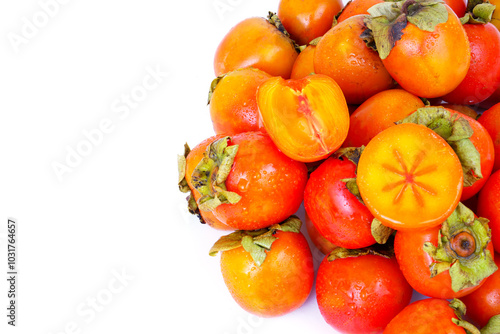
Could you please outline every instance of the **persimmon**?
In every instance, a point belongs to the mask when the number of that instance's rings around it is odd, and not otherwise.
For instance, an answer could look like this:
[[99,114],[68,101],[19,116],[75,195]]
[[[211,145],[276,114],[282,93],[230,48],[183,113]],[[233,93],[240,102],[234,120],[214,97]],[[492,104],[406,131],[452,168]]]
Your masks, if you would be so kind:
[[319,309],[326,322],[336,330],[343,333],[381,333],[391,319],[407,306],[411,300],[412,290],[402,274],[395,259],[378,254],[368,253],[365,249],[348,252],[344,257],[342,249],[337,248],[321,262],[317,275],[316,286],[316,295]]
[[457,17],[461,18],[465,15],[467,8],[467,1],[465,0],[444,0],[444,3],[450,7],[457,16]]
[[350,126],[348,135],[343,145],[345,147],[359,147],[363,145],[367,145],[372,138],[380,132],[391,126],[395,125],[394,123],[404,118],[419,108],[424,106],[422,100],[416,96],[401,89],[391,89],[375,94],[360,105],[352,114],[350,118]]
[[377,53],[367,46],[360,36],[366,28],[364,23],[365,15],[358,15],[349,18],[339,23],[330,30],[322,37],[317,46],[314,57],[314,67],[316,73],[327,75],[336,81],[342,90],[348,104],[360,104],[370,97],[377,93],[395,87],[394,81],[384,66]]
[[312,254],[307,241],[300,231],[300,219],[292,217],[281,224],[272,226],[268,229],[257,231],[238,231],[219,240],[210,251],[210,255],[215,255],[218,251],[222,251],[220,262],[222,275],[225,283],[234,300],[244,309],[249,312],[262,317],[274,317],[284,315],[298,308],[305,302],[311,291],[314,279],[313,262]]
[[258,107],[256,100],[256,96],[257,88],[272,76],[260,70],[253,68],[246,68],[230,72],[225,75],[214,80],[212,84],[209,100],[210,115],[215,133],[230,135],[243,132],[251,131],[264,130],[259,121]]
[[[294,62],[298,55],[293,42],[288,36],[284,34],[282,27],[276,20],[277,16],[273,15],[268,20],[257,17],[245,19],[232,28],[226,35],[220,43],[216,51],[214,59],[214,65],[215,75],[218,76],[240,68],[253,67],[257,68],[273,76],[281,76],[289,79]],[[276,23],[282,30],[279,29],[272,23]]]
[[478,122],[488,131],[493,142],[494,148],[494,162],[493,171],[500,170],[500,103],[498,103],[493,106],[487,110],[478,118]]
[[344,180],[355,177],[356,165],[347,159],[341,159],[330,157],[324,162],[311,174],[306,186],[304,196],[304,206],[307,213],[316,228],[322,236],[333,244],[344,248],[355,249],[370,246],[376,243],[371,231],[371,225],[374,218],[366,206],[361,203],[346,187]]
[[490,220],[489,225],[491,229],[492,237],[492,242],[495,249],[498,253],[500,250],[500,170],[499,170],[492,174],[482,189],[479,194],[477,212],[477,214]]
[[332,243],[328,240],[320,233],[306,213],[305,217],[305,221],[307,233],[311,240],[317,249],[318,248],[324,255],[328,255],[332,251],[338,247]]
[[471,64],[465,77],[455,89],[441,98],[450,103],[472,105],[483,101],[493,94],[500,85],[500,63],[498,59],[500,55],[500,33],[496,27],[490,23],[481,24],[467,23],[463,25],[469,41],[471,56]]
[[303,193],[307,179],[307,169],[305,164],[291,159],[279,151],[267,134],[260,132],[245,132],[213,141],[207,147],[201,159],[193,161],[194,167],[191,177],[191,182],[195,190],[201,195],[197,201],[198,210],[211,212],[220,222],[235,229],[246,230],[260,229],[282,221],[297,211],[303,199]]
[[316,45],[308,45],[299,55],[296,60],[293,66],[291,75],[291,79],[301,79],[305,77],[314,73],[315,72],[314,67],[314,57]]
[[453,300],[451,303],[445,299],[433,298],[418,300],[409,305],[405,308],[397,315],[392,319],[383,332],[383,334],[428,334],[432,333],[455,334],[462,334],[471,333],[459,324],[463,324],[463,322],[458,322],[466,311],[458,309],[462,306],[455,306],[462,304],[459,300]]
[[419,229],[432,227],[441,224],[454,210],[459,201],[463,186],[463,175],[461,163],[454,151],[446,141],[433,131],[422,125],[408,123],[390,127],[376,135],[368,144],[363,152],[359,161],[357,173],[357,183],[362,199],[373,215],[385,225],[397,230]]
[[[483,285],[475,291],[461,298],[461,299],[467,307],[467,316],[475,322],[482,328],[487,324],[491,317],[496,315],[500,315],[500,270],[498,270],[493,274],[487,278]],[[494,260],[497,267],[500,267],[500,259],[497,254]]]
[[212,212],[208,211],[200,211],[196,203],[200,199],[201,195],[199,192],[195,191],[192,181],[192,174],[196,166],[203,156],[208,146],[213,142],[222,138],[222,135],[216,135],[206,139],[190,150],[186,144],[184,156],[179,156],[179,189],[183,192],[189,192],[188,203],[188,208],[191,213],[198,216],[201,222],[219,230],[233,230],[235,229],[223,223],[214,216]]
[[347,3],[338,17],[337,22],[339,23],[350,17],[357,15],[364,14],[369,14],[368,9],[374,5],[383,2],[383,0],[352,0]]
[[450,217],[442,225],[422,230],[397,232],[394,244],[395,253],[400,267],[409,284],[418,292],[429,297],[449,299],[454,298],[460,298],[476,290],[497,270],[494,261],[493,247],[491,243],[491,238],[487,220],[480,218],[476,218],[471,210],[460,204]]
[[447,109],[450,113],[456,117],[461,117],[467,120],[473,131],[473,133],[470,138],[471,142],[477,150],[480,157],[480,167],[482,178],[475,180],[474,184],[467,186],[465,184],[460,201],[464,201],[477,194],[487,181],[492,172],[495,161],[495,150],[493,141],[486,128],[478,121],[464,114],[455,111],[451,109]]
[[[451,92],[459,85],[466,76],[470,63],[470,48],[466,33],[459,19],[450,7],[442,3],[429,0],[408,0],[399,2],[387,2],[376,5],[370,9],[371,17],[365,22],[374,41],[385,68],[403,89],[418,96],[428,98],[439,97]],[[388,12],[392,13],[387,17]]]
[[341,0],[280,0],[278,7],[278,16],[286,30],[290,33],[291,38],[301,45],[305,45],[317,37],[321,36],[331,28],[334,17],[341,9],[343,5]]
[[413,113],[404,119],[396,123],[405,123],[409,122],[425,125],[437,133],[449,143],[457,154],[462,164],[464,179],[464,186],[460,201],[465,201],[473,196],[479,191],[486,181],[491,173],[494,161],[494,150],[493,143],[486,129],[477,121],[465,115],[454,110],[441,107],[426,106],[418,109]]
[[280,77],[271,78],[259,87],[257,94],[257,101],[261,119],[268,134],[279,149],[292,159],[305,162],[317,161],[325,158],[339,148],[347,135],[349,124],[349,115],[346,102],[341,90],[335,81],[325,75],[311,75],[302,79],[296,80],[285,80]]

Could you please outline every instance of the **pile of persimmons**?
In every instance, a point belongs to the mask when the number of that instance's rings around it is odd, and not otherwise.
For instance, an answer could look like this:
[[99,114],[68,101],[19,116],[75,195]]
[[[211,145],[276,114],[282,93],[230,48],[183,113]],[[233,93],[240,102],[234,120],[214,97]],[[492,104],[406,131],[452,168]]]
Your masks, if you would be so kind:
[[[267,18],[249,18],[235,25],[220,42],[214,58],[215,79],[210,86],[209,108],[215,134],[179,156],[179,189],[187,194],[188,210],[213,229],[234,231],[216,241],[209,254],[220,254],[222,275],[231,295],[242,308],[261,317],[281,316],[300,307],[310,294],[315,276],[317,304],[324,320],[341,333],[500,333],[500,254],[500,215],[500,15],[487,0],[405,0],[401,1],[353,0],[343,7],[341,0],[281,0],[276,14],[270,12]],[[303,202],[308,235],[326,257],[315,274],[310,246],[300,231],[303,222],[294,214]],[[410,303],[413,289],[429,298]]]

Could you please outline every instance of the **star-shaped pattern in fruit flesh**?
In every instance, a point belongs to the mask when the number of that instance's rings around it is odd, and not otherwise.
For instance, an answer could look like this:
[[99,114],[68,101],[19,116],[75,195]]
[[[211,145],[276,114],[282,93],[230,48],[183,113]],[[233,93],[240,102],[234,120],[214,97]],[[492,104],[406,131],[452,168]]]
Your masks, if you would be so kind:
[[424,207],[424,199],[421,192],[424,191],[433,196],[437,195],[437,192],[432,187],[417,180],[418,177],[433,172],[437,170],[437,165],[433,164],[423,168],[420,166],[425,156],[425,151],[420,151],[410,169],[408,169],[408,165],[403,159],[400,152],[394,149],[393,153],[401,169],[386,163],[382,164],[382,167],[388,171],[396,174],[401,177],[401,180],[388,184],[381,189],[385,192],[391,191],[395,189],[399,189],[393,201],[394,204],[398,204],[401,200],[408,187],[413,194],[419,206]]

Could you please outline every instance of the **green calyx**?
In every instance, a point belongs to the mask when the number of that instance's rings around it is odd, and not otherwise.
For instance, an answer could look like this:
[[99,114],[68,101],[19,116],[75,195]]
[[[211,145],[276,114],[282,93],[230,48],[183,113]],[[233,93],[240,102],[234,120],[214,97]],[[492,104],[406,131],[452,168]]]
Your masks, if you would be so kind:
[[217,86],[227,74],[228,73],[224,74],[223,74],[217,77],[213,80],[212,81],[210,85],[210,89],[209,89],[207,105],[209,105],[211,101],[212,97]]
[[[362,153],[366,147],[362,146],[360,147],[355,147],[341,148],[335,152],[335,157],[339,159],[347,159],[353,163],[357,166]],[[348,190],[352,194],[364,205],[358,186],[356,182],[356,178],[349,178],[340,180],[345,183]]]
[[364,205],[365,205],[361,196],[358,185],[357,184],[356,178],[349,178],[347,179],[342,179],[341,182],[344,182],[348,191],[358,199],[358,201]]
[[380,245],[376,244],[369,247],[357,249],[349,249],[338,247],[336,248],[328,255],[327,260],[330,262],[339,259],[349,258],[362,256],[369,255],[375,255],[390,259],[394,257],[394,251],[392,246]]
[[[385,59],[397,42],[403,35],[403,29],[410,23],[425,31],[433,32],[438,24],[445,23],[448,19],[448,13],[443,1],[439,0],[404,0],[406,1],[384,2],[373,6],[367,11],[370,15],[364,21],[366,26],[369,31],[365,31],[362,35],[368,46],[373,48],[374,44],[382,60]],[[372,39],[367,36],[371,35]],[[373,40],[373,43],[369,43]]]
[[492,16],[496,6],[489,3],[485,2],[483,3],[479,3],[473,6],[460,20],[462,24],[485,24],[491,21]]
[[428,253],[434,261],[430,266],[431,278],[439,274],[448,270],[451,278],[451,286],[453,291],[457,292],[466,288],[476,286],[481,281],[492,274],[498,269],[493,260],[491,253],[486,248],[491,239],[491,230],[487,227],[488,220],[481,218],[475,218],[473,212],[460,202],[456,209],[442,225],[438,238],[438,247],[434,246],[431,242],[424,243],[424,251]]
[[197,202],[198,208],[203,211],[212,211],[222,204],[236,204],[242,197],[236,193],[232,192],[226,190],[225,181],[229,174],[238,150],[238,145],[234,145],[228,146],[228,141],[230,141],[230,137],[225,137],[211,143],[207,148],[202,159],[193,171],[192,178],[192,186],[202,195]]
[[449,143],[457,155],[462,165],[464,178],[464,187],[470,186],[483,177],[481,170],[481,158],[479,153],[469,138],[473,135],[473,130],[466,119],[457,114],[453,115],[447,110],[441,107],[425,107],[419,109],[404,119],[397,122],[395,124],[412,123],[424,125],[434,131]]
[[394,232],[395,230],[382,224],[378,219],[374,218],[372,221],[371,226],[371,233],[375,240],[378,244],[386,244],[390,237]]
[[185,178],[186,164],[186,159],[189,153],[190,153],[190,149],[189,145],[185,142],[184,149],[184,154],[182,155],[178,155],[177,159],[178,165],[178,182],[179,190],[184,193],[190,192],[190,189]]
[[468,322],[463,320],[463,317],[466,313],[466,306],[463,302],[458,299],[453,299],[450,303],[449,305],[454,311],[458,319],[452,318],[452,322],[458,326],[464,328],[467,334],[480,334],[480,332],[475,326]]
[[499,334],[500,332],[500,315],[496,315],[492,317],[487,324],[487,325],[482,328],[480,333],[483,334]]
[[198,217],[198,218],[202,224],[206,223],[202,217],[199,211],[198,206],[195,200],[191,190],[188,185],[186,178],[185,180],[186,166],[186,159],[191,150],[187,143],[184,146],[184,155],[178,155],[178,182],[179,190],[184,193],[189,193],[186,199],[188,206],[188,211],[192,214]]
[[221,237],[212,247],[209,252],[209,256],[214,256],[219,252],[227,251],[241,247],[250,254],[252,258],[258,266],[262,265],[267,255],[266,251],[271,250],[272,244],[277,238],[275,235],[277,231],[299,233],[302,223],[297,216],[291,216],[282,223],[273,225],[268,228],[252,231],[246,231],[242,230],[236,231],[228,235]]

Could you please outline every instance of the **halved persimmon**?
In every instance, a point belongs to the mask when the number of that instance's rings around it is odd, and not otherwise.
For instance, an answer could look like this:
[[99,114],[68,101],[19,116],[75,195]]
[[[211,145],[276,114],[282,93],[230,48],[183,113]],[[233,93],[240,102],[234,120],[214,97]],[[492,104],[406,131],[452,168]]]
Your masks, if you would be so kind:
[[349,113],[345,98],[338,84],[332,79],[323,75],[311,75],[299,80],[285,80],[279,76],[270,79],[260,86],[257,92],[257,100],[260,116],[266,130],[278,148],[289,157],[295,160],[305,162],[317,161],[327,157],[341,146],[347,135],[349,126]]
[[463,173],[461,163],[454,151],[446,141],[433,131],[421,125],[407,123],[394,126],[383,131],[373,138],[362,153],[359,161],[357,175],[357,183],[362,199],[373,215],[385,225],[397,230],[403,230],[429,228],[441,224],[455,209],[461,196],[463,184]]

